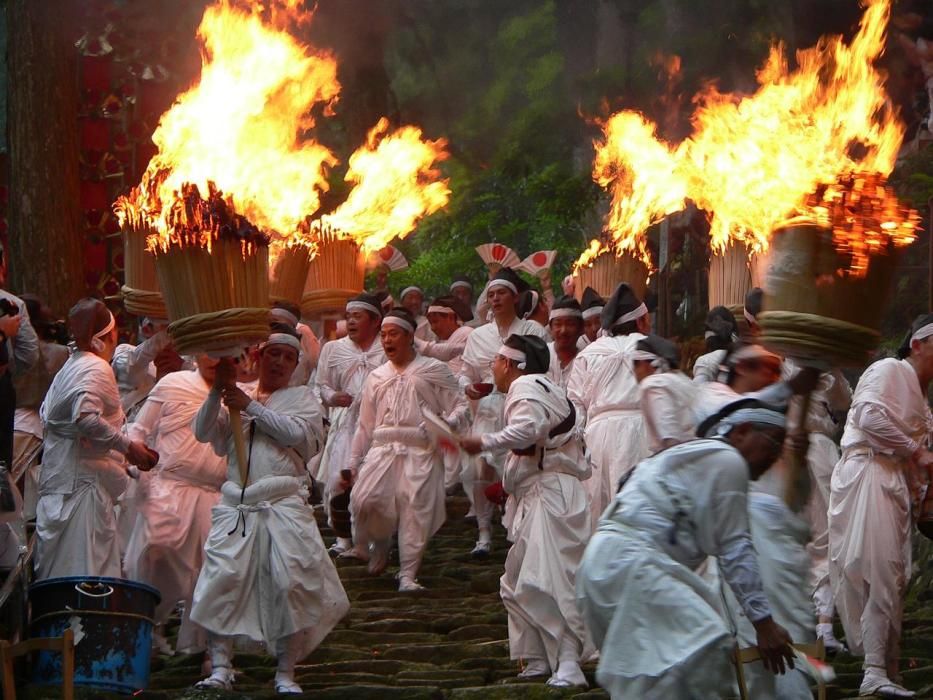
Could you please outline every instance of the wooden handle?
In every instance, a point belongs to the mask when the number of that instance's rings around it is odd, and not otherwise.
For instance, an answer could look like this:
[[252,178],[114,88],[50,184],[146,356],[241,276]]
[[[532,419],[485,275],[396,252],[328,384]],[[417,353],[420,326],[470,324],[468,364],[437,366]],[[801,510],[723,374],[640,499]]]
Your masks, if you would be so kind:
[[807,428],[807,421],[812,394],[808,392],[802,396],[799,424],[796,429],[802,437],[799,448],[790,449],[786,453],[788,471],[784,499],[789,508],[794,512],[799,512],[805,507],[809,497],[810,481],[807,459],[809,444]]
[[248,475],[247,470],[248,466],[246,448],[243,433],[243,426],[240,411],[233,409],[229,409],[230,420],[233,433],[234,443],[239,468],[239,472],[241,481],[241,487],[246,487]]

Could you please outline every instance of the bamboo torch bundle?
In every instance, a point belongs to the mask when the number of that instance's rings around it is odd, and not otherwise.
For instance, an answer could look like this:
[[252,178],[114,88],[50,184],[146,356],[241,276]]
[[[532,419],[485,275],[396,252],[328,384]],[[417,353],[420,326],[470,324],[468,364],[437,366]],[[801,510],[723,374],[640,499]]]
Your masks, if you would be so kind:
[[752,286],[752,278],[750,270],[751,253],[745,243],[730,241],[723,251],[714,250],[710,262],[708,292],[709,307],[721,306],[732,307],[744,304],[746,295]]
[[270,267],[270,302],[285,301],[296,304],[300,303],[308,276],[311,262],[312,248],[308,242],[297,240],[291,240],[286,243],[276,246],[272,251],[274,259]]
[[[806,214],[787,221],[773,231],[763,286],[765,291],[764,310],[760,315],[761,343],[805,366],[861,366],[867,362],[880,341],[880,323],[890,294],[900,248],[914,240],[919,217],[915,211],[900,206],[880,175],[849,175],[813,194],[807,203]],[[803,439],[789,455],[790,472],[784,501],[794,510],[802,508],[807,498],[809,477],[806,461],[806,421],[810,399],[806,394],[799,406],[799,425]]]
[[186,186],[181,199],[176,202],[169,218],[171,230],[167,235],[150,235],[149,244],[155,255],[156,267],[171,324],[168,328],[180,353],[206,352],[220,356],[237,354],[241,348],[264,340],[268,335],[268,239],[242,217],[233,212],[231,204],[212,188],[207,200],[202,199],[196,187]]
[[124,248],[124,284],[121,290],[125,308],[131,314],[162,319],[168,317],[156,270],[155,260],[152,251],[147,248],[147,237],[155,233],[140,211],[125,197],[121,197],[116,203],[114,208],[120,221]]
[[342,311],[347,301],[358,294],[363,290],[365,271],[365,258],[356,242],[323,221],[317,220],[310,224],[310,235],[315,247],[315,252],[310,263],[301,303],[302,313],[307,316],[318,316],[325,313]]
[[590,261],[576,268],[573,274],[575,279],[575,293],[579,301],[586,286],[591,287],[601,296],[608,299],[621,281],[627,283],[639,298],[644,298],[649,274],[648,266],[630,250],[618,254],[608,251],[598,255]]

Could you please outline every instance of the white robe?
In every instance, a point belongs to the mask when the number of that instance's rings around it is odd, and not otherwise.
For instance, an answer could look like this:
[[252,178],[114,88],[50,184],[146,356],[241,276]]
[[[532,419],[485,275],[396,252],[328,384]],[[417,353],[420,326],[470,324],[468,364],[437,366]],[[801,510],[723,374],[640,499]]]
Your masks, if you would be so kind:
[[141,476],[135,525],[128,543],[124,561],[127,577],[146,583],[160,591],[162,597],[155,614],[157,625],[166,622],[180,600],[185,603],[185,614],[178,637],[177,650],[190,653],[204,648],[205,642],[189,622],[193,592],[203,560],[203,550],[211,525],[211,511],[220,499],[220,488],[226,477],[226,458],[216,455],[211,446],[197,441],[192,430],[192,421],[206,398],[209,388],[198,370],[171,373],[157,383],[129,429],[133,438],[144,441],[161,456],[159,463],[153,471]]
[[933,418],[914,369],[908,361],[889,358],[873,363],[862,376],[855,390],[842,441],[843,454],[832,475],[829,517],[830,576],[837,609],[846,632],[846,643],[855,654],[864,654],[866,664],[884,667],[898,656],[904,598],[911,571],[911,496],[908,481],[912,453],[930,438]]
[[500,594],[508,614],[511,659],[543,659],[556,671],[560,659],[577,662],[593,650],[585,648],[586,636],[582,617],[575,602],[575,576],[591,531],[586,493],[580,481],[589,477],[590,469],[583,456],[581,442],[574,425],[564,432],[551,438],[548,434],[570,414],[571,407],[563,390],[543,375],[526,375],[515,380],[510,387],[505,404],[505,426],[502,431],[482,436],[484,448],[497,450],[535,448],[535,454],[522,456],[509,451],[503,475],[503,486],[510,495],[505,509],[511,545],[500,582]]
[[[377,337],[368,350],[364,351],[348,337],[325,343],[320,356],[317,371],[317,383],[320,391],[322,403],[329,408],[330,425],[325,448],[319,464],[318,472],[313,475],[316,481],[324,485],[324,504],[329,508],[330,499],[343,491],[339,485],[341,470],[350,468],[349,458],[352,440],[356,431],[363,385],[368,375],[387,360]],[[333,404],[334,395],[340,391],[354,397],[350,407],[340,407]]]
[[697,384],[720,381],[721,366],[728,353],[725,349],[720,349],[709,352],[698,357],[695,361],[692,372],[693,376],[693,381]]
[[584,440],[594,474],[586,483],[594,526],[618,489],[619,480],[631,470],[648,452],[644,431],[644,422],[639,403],[639,391],[629,355],[638,341],[646,337],[638,332],[623,336],[604,336],[591,343],[578,354],[568,383],[567,392],[577,411],[579,424],[585,428]]
[[553,382],[566,391],[568,382],[576,359],[576,355],[565,365],[562,364],[555,350],[554,341],[548,343],[550,355],[549,367],[546,376]]
[[219,394],[211,392],[194,420],[197,439],[211,443],[217,455],[228,455],[227,480],[221,488],[222,498],[213,510],[211,530],[205,544],[204,563],[194,591],[191,620],[217,636],[242,636],[265,643],[270,652],[277,649],[276,642],[293,634],[299,660],[315,648],[349,609],[349,601],[325,548],[308,501],[307,476],[303,466],[320,445],[323,430],[318,403],[308,387],[288,387],[270,394],[263,404],[254,399],[242,414],[249,461],[247,487],[242,486],[228,411],[221,407]]
[[[494,383],[491,365],[501,345],[510,335],[517,334],[542,336],[542,326],[536,322],[516,318],[504,332],[500,332],[498,324],[494,321],[474,330],[470,335],[462,356],[463,364],[459,382],[462,388],[474,383]],[[475,509],[479,526],[488,528],[492,517],[492,505],[484,495],[485,488],[491,483],[489,469],[494,470],[500,477],[506,455],[500,451],[485,451],[465,461],[461,479],[465,490]],[[493,388],[492,392],[475,403],[473,407],[474,420],[470,431],[479,435],[500,430],[502,426],[504,401],[504,394]]]
[[647,376],[639,385],[639,401],[644,420],[648,451],[653,454],[663,449],[665,441],[673,441],[678,444],[694,438],[696,433],[694,406],[697,392],[696,387],[687,376],[678,371],[670,371]]
[[[463,367],[462,355],[473,328],[463,324],[455,330],[447,340],[422,341],[416,337],[415,345],[419,353],[425,356],[446,362],[454,375],[459,376]],[[443,455],[445,470],[445,487],[449,488],[459,483],[465,460],[468,456],[459,451],[445,451]]]
[[350,465],[358,468],[358,475],[350,496],[350,509],[353,521],[354,539],[358,546],[367,547],[369,543],[386,543],[397,529],[399,536],[400,575],[415,579],[428,540],[443,524],[445,517],[444,471],[440,451],[429,439],[423,428],[422,405],[456,426],[465,421],[467,406],[456,379],[445,364],[431,358],[418,356],[401,371],[389,361],[372,372],[364,384],[358,424],[351,451]]
[[749,530],[747,500],[748,466],[736,449],[721,440],[696,440],[670,448],[639,463],[601,520],[586,550],[577,578],[577,600],[583,612],[587,628],[601,652],[596,679],[614,698],[679,699],[730,697],[733,693],[734,671],[729,657],[735,642],[724,614],[719,591],[712,590],[694,570],[709,556],[716,556],[724,576],[749,619],[760,620],[772,613],[765,595]]
[[37,579],[66,576],[121,576],[120,554],[114,505],[127,486],[127,478],[123,455],[128,448],[129,440],[122,432],[124,414],[112,369],[105,360],[89,352],[76,352],[56,374],[39,412],[46,426],[43,459],[39,480],[39,500],[37,506]]

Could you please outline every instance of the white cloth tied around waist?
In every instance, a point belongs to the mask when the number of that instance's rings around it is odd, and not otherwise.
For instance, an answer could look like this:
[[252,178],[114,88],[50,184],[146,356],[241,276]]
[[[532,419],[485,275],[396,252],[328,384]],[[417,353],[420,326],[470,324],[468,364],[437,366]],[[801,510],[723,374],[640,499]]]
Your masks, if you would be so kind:
[[591,425],[594,421],[618,417],[626,417],[634,415],[641,415],[641,410],[640,405],[636,403],[629,407],[614,407],[591,413],[587,415],[587,420]]
[[270,506],[277,501],[293,495],[307,494],[307,484],[304,479],[290,476],[270,476],[248,485],[244,490],[241,485],[229,480],[224,482],[221,488],[222,499],[221,503],[227,506],[237,508],[245,507],[250,510],[256,510]]
[[419,427],[382,427],[373,430],[373,445],[387,445],[395,443],[407,446],[418,447],[424,448],[429,446],[430,442],[424,430]]

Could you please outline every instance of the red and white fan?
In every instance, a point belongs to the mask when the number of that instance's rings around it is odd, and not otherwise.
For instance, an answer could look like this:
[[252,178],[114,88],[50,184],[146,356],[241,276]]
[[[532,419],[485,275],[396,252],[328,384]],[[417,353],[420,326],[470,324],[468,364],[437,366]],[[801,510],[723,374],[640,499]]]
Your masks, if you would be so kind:
[[488,243],[476,247],[477,252],[487,266],[493,273],[504,267],[514,268],[520,264],[520,260],[517,254],[511,248],[499,243]]
[[371,255],[368,260],[368,267],[373,270],[381,265],[386,267],[391,271],[398,271],[403,270],[409,267],[409,263],[405,257],[398,249],[390,245]]
[[535,276],[539,276],[543,273],[550,270],[554,262],[557,252],[556,250],[544,250],[533,253],[524,259],[516,268]]

